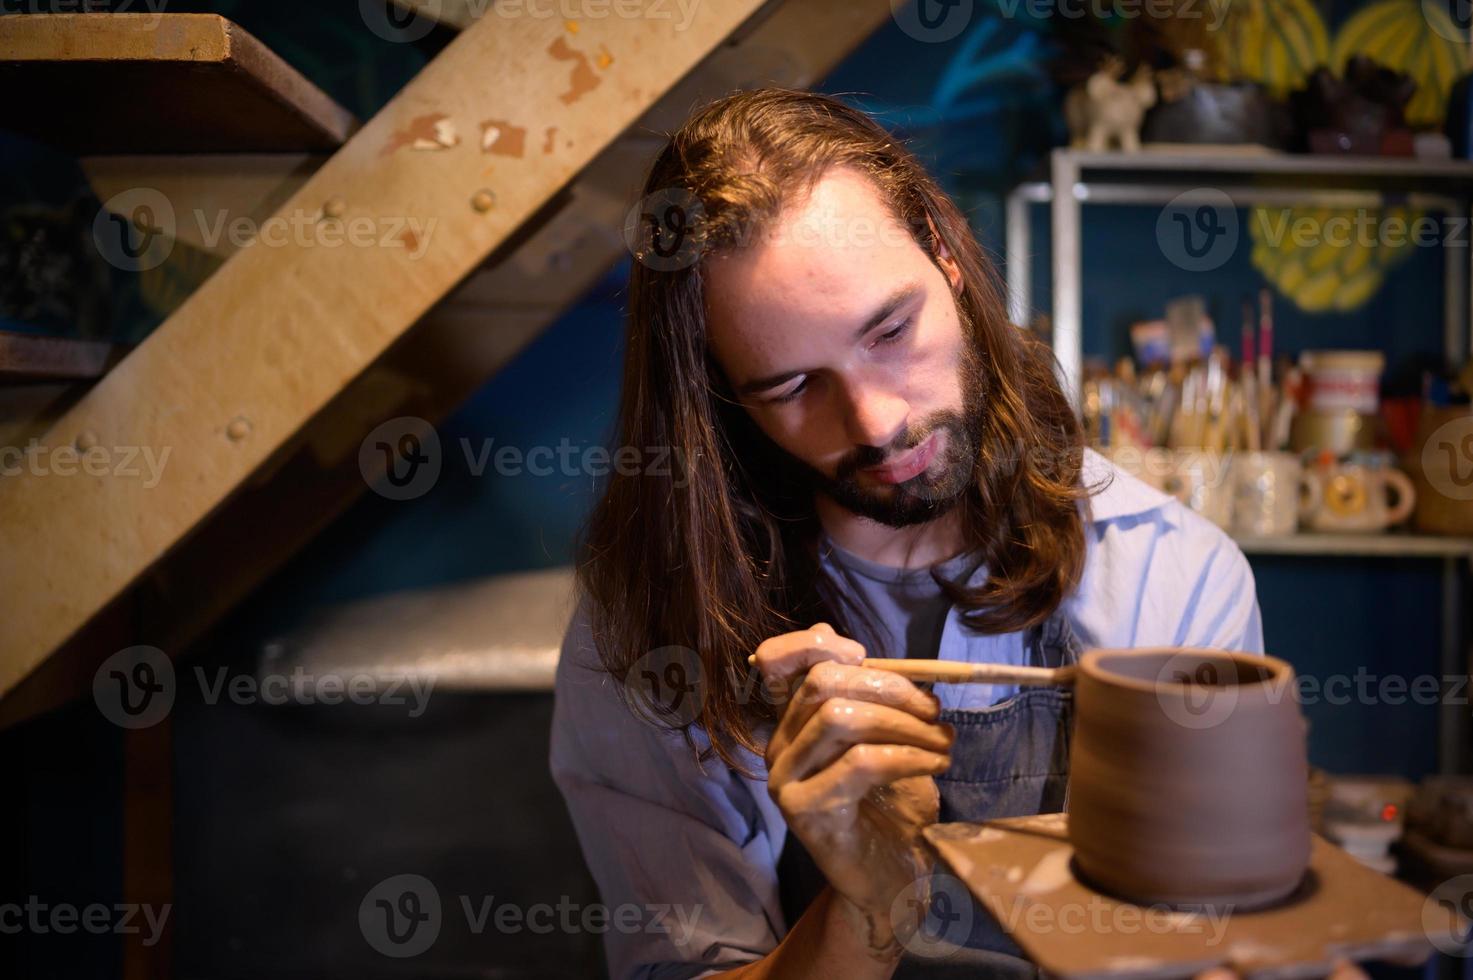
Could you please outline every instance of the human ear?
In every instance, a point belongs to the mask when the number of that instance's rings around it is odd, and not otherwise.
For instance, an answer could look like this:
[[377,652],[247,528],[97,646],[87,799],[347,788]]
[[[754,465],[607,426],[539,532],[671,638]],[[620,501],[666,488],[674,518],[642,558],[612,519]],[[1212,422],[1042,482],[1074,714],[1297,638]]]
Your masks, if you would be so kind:
[[933,240],[936,244],[936,250],[935,260],[947,277],[954,293],[960,294],[962,285],[962,276],[960,268],[941,237],[931,216],[927,214],[926,218]]

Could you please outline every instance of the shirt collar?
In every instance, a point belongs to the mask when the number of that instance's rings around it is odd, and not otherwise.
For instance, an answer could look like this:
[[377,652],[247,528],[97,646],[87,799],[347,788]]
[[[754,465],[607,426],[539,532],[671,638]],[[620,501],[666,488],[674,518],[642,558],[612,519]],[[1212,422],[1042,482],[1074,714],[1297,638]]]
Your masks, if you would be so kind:
[[1093,449],[1085,448],[1081,479],[1083,484],[1092,494],[1088,500],[1091,522],[1097,524],[1159,511],[1166,520],[1171,521],[1169,506],[1175,499],[1116,466]]

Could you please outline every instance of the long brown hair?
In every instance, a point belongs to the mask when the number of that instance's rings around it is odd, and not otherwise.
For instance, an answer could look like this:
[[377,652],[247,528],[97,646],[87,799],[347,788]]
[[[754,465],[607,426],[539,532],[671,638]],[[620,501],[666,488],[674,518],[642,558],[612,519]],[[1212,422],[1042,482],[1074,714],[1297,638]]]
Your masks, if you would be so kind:
[[958,308],[981,372],[983,420],[972,486],[959,503],[968,546],[981,554],[989,575],[977,588],[942,582],[972,629],[999,634],[1039,625],[1080,580],[1085,554],[1080,482],[1083,445],[1082,429],[1056,379],[1051,351],[1008,320],[995,275],[965,218],[909,151],[865,114],[823,94],[769,88],[730,95],[698,110],[660,152],[645,181],[644,201],[678,202],[691,261],[638,252],[632,269],[618,446],[673,449],[676,469],[613,474],[587,525],[578,567],[579,585],[592,601],[593,630],[602,664],[621,683],[650,651],[683,646],[698,660],[700,712],[672,720],[694,745],[690,724],[700,725],[723,762],[745,772],[737,749],[762,754],[754,726],[781,709],[755,691],[746,658],[764,639],[824,620],[846,622],[816,556],[818,528],[812,497],[735,399],[706,342],[702,268],[705,256],[738,247],[834,166],[853,166],[870,177],[893,214],[934,261],[943,242],[963,273]]

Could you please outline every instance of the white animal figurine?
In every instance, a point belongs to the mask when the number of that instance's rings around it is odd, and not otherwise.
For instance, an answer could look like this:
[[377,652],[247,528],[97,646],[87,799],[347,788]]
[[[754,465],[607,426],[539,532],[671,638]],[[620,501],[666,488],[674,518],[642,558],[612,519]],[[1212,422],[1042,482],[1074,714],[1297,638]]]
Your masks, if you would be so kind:
[[1113,56],[1084,85],[1073,88],[1066,98],[1065,113],[1073,147],[1101,153],[1116,145],[1124,152],[1138,152],[1140,148],[1140,130],[1145,112],[1157,102],[1156,88],[1150,66],[1142,65],[1129,82],[1121,81],[1125,66]]

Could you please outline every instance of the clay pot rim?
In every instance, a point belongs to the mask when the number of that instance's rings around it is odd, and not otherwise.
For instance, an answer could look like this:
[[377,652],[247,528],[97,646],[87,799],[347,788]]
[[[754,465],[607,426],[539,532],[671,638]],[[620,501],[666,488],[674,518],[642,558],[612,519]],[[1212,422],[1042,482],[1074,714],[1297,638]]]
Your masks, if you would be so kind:
[[1137,648],[1096,648],[1088,650],[1080,656],[1079,665],[1080,672],[1096,682],[1146,694],[1156,694],[1163,691],[1183,692],[1191,685],[1181,682],[1159,682],[1143,680],[1103,669],[1098,662],[1108,657],[1124,656],[1197,655],[1234,661],[1265,669],[1270,675],[1261,680],[1234,685],[1237,690],[1249,692],[1292,683],[1294,676],[1293,666],[1286,661],[1267,654],[1188,646],[1158,646]]

